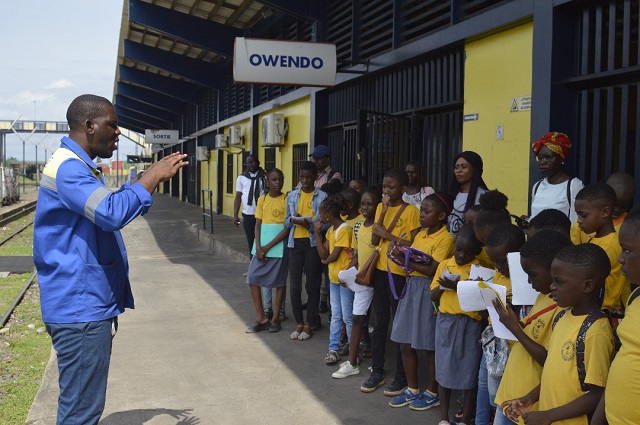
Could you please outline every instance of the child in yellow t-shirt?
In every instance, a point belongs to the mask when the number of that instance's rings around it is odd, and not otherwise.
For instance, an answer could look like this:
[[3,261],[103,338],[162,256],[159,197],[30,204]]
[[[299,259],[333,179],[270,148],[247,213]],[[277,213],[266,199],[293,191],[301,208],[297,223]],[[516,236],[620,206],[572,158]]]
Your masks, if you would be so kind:
[[[600,310],[600,294],[610,270],[609,259],[601,248],[591,243],[563,248],[556,256],[551,267],[553,282],[551,286],[551,296],[561,307],[569,307],[558,313],[552,325],[553,330],[546,346],[548,352],[544,365],[540,384],[522,398],[506,401],[502,406],[506,415],[514,420],[522,416],[526,424],[588,425],[588,416],[593,413],[603,393],[614,351],[613,333],[608,318]],[[539,401],[539,411],[530,411],[533,405]]]
[[350,227],[354,228],[355,224],[360,221],[363,221],[364,219],[363,215],[360,210],[361,197],[362,195],[354,189],[349,188],[343,189],[340,193],[344,196],[346,203],[345,210],[341,212],[341,217],[343,221],[347,223]]
[[[358,360],[359,343],[364,332],[363,354],[368,341],[370,348],[370,338],[368,334],[368,325],[365,320],[374,295],[373,288],[360,285],[354,293],[352,328],[350,338],[349,359],[341,364],[339,370],[333,373],[332,377],[338,379],[345,378],[349,376],[359,374],[360,370]],[[368,189],[362,194],[360,206],[364,220],[356,223],[354,227],[354,232],[357,242],[356,259],[359,272],[376,248],[371,242],[375,211],[380,201],[380,192]]]
[[[640,327],[640,301],[636,298],[640,293],[640,289],[636,289],[626,303],[625,317],[616,330],[621,342],[621,347],[612,363],[608,376],[604,394],[596,411],[593,416],[591,424],[596,425],[604,425],[607,420],[609,424],[634,425],[640,424],[640,412],[636,405],[640,397],[640,339],[637,332]],[[640,218],[640,210],[635,210],[628,214],[619,232],[619,242],[623,249],[622,253],[619,258],[623,272],[633,284],[640,283]]]
[[[518,340],[511,346],[508,360],[495,397],[495,403],[498,407],[507,400],[520,395],[539,385],[543,366],[547,353],[545,346],[551,333],[551,325],[554,317],[559,308],[556,303],[550,296],[552,280],[551,265],[557,253],[572,244],[567,235],[551,230],[541,230],[527,240],[520,250],[521,265],[528,277],[529,284],[540,293],[529,314],[522,320],[518,320],[518,316],[509,305],[507,311],[498,303],[494,304],[502,322]],[[493,425],[508,425],[513,423],[504,416],[501,409],[497,409]],[[532,407],[532,411],[538,410],[537,404]],[[569,220],[563,213],[559,212],[564,218]],[[520,417],[520,425],[525,422]],[[540,217],[541,213],[534,218]]]
[[[389,260],[387,253],[391,242],[404,245],[409,247],[420,229],[419,211],[415,206],[405,203],[402,199],[402,195],[408,184],[408,176],[404,169],[390,169],[384,174],[382,200],[376,209],[375,222],[372,229],[372,244],[380,247],[380,257],[372,277],[374,290],[373,308],[375,313],[376,322],[372,336],[372,371],[369,377],[361,386],[361,391],[367,393],[372,392],[384,383],[384,375],[385,355],[388,330],[392,315],[397,307],[396,295],[402,293],[406,280],[404,269]],[[399,347],[396,352],[396,372],[394,380],[384,389],[384,394],[393,397],[403,392],[406,387],[406,379],[402,363]],[[396,224],[390,232],[388,231],[397,216]],[[387,264],[391,274],[391,279],[387,272]],[[398,214],[404,206],[402,213]]]
[[[279,313],[284,301],[286,280],[288,272],[288,255],[282,247],[278,250],[274,249],[278,244],[283,245],[284,240],[288,237],[289,231],[284,225],[286,206],[286,195],[281,192],[284,182],[284,175],[278,168],[268,171],[266,182],[269,192],[258,199],[256,213],[255,255],[252,259],[247,272],[247,282],[250,286],[250,290],[256,311],[256,322],[246,329],[246,333],[256,333],[267,329],[271,332],[279,332],[281,328]],[[261,291],[261,287],[270,290],[276,287],[276,296],[274,304],[274,314],[270,323],[264,312]]]
[[[433,260],[428,264],[420,264],[409,260],[409,267],[412,271],[405,286],[404,295],[399,301],[392,329],[391,340],[400,344],[408,388],[388,402],[391,407],[400,407],[408,405],[413,410],[425,410],[439,405],[438,384],[435,378],[435,327],[436,323],[434,305],[430,296],[430,286],[439,264],[453,255],[454,237],[447,231],[446,223],[453,201],[452,197],[442,193],[432,193],[422,200],[420,211],[420,222],[422,229],[415,238],[411,246],[431,256]],[[418,356],[416,350],[426,350],[429,384],[422,394],[418,384]],[[404,254],[395,247],[391,250],[395,258],[404,259]]]
[[[488,256],[495,266],[496,272],[490,283],[505,286],[508,301],[511,297],[511,286],[510,273],[507,260],[508,252],[518,252],[525,241],[524,231],[512,223],[500,223],[494,227],[487,237],[485,243]],[[479,370],[475,423],[479,425],[489,424],[495,397],[501,378],[496,371],[492,374],[488,365],[493,364],[494,357],[488,358],[484,349]],[[490,319],[487,330],[483,331],[493,335],[493,327]],[[498,339],[494,334],[493,338],[506,346],[506,341]],[[486,196],[488,192],[481,196]]]
[[329,339],[329,350],[324,360],[327,365],[336,364],[340,359],[338,351],[343,320],[346,325],[347,335],[351,336],[352,320],[352,314],[354,294],[347,286],[339,283],[338,272],[348,269],[354,257],[354,251],[357,247],[353,230],[350,226],[341,219],[340,214],[346,205],[346,199],[340,194],[334,194],[325,199],[320,205],[319,211],[320,219],[314,226],[316,238],[321,240],[322,225],[331,225],[327,231],[324,244],[318,242],[316,246],[323,264],[328,264],[329,276],[331,282],[330,289],[330,301],[332,312]]
[[436,321],[435,346],[436,379],[439,384],[441,424],[448,424],[451,389],[464,390],[464,410],[462,420],[466,424],[470,423],[476,402],[478,370],[482,351],[479,342],[482,329],[481,315],[476,312],[466,312],[461,309],[456,291],[459,280],[468,280],[471,264],[478,264],[476,258],[481,250],[481,243],[475,236],[473,225],[465,224],[458,231],[454,246],[454,256],[440,263],[430,288],[432,301],[440,303],[438,316]]
[[[593,183],[580,190],[576,196],[574,206],[578,217],[577,222],[582,232],[588,234],[595,233],[588,242],[599,246],[605,251],[610,261],[611,271],[605,283],[604,296],[602,303],[602,308],[609,309],[622,309],[622,294],[630,294],[630,284],[628,280],[622,273],[617,259],[621,252],[620,246],[613,222],[612,213],[615,207],[616,199],[615,190],[605,183]],[[580,241],[573,240],[574,244],[580,243]]]

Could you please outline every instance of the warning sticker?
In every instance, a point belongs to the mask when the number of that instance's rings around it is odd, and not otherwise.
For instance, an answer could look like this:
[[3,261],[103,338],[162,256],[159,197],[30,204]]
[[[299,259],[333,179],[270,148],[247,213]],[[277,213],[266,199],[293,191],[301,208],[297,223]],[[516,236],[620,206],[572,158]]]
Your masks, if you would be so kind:
[[511,112],[531,111],[531,96],[522,96],[524,97],[511,98],[510,111]]

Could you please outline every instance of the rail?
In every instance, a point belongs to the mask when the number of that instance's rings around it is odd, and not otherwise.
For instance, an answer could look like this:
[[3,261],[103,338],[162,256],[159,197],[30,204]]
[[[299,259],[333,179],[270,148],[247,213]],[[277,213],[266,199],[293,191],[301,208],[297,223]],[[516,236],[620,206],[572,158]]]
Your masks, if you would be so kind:
[[[202,189],[202,205],[203,227],[206,231],[206,218],[209,217],[210,221],[210,233],[212,234],[214,233],[213,226],[213,220],[212,197],[212,190],[208,189]],[[205,194],[209,195],[208,196],[208,200],[209,208],[208,213],[206,209]]]

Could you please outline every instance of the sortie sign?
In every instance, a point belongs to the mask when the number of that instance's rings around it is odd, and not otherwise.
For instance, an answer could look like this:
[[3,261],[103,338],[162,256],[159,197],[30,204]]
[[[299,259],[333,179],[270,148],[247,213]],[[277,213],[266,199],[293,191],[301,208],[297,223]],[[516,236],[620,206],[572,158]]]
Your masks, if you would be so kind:
[[336,65],[336,48],[334,44],[308,42],[256,39],[237,37],[235,41],[234,54],[234,82],[239,83],[259,83],[325,87],[335,85]]
[[165,144],[169,144],[178,143],[179,139],[179,130],[154,129],[145,129],[145,142],[150,143]]

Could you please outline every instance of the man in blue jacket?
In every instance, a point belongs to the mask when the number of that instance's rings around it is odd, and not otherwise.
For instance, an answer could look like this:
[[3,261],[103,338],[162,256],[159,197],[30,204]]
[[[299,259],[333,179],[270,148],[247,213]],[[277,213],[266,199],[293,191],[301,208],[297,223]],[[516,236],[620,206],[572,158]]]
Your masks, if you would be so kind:
[[120,132],[114,107],[107,98],[91,95],[82,95],[73,100],[67,111],[70,137],[64,137],[44,169],[39,193],[34,226],[34,261],[37,267],[41,298],[42,317],[57,353],[60,393],[58,404],[57,424],[97,424],[104,408],[113,334],[117,328],[117,316],[134,305],[128,274],[127,256],[120,229],[136,217],[147,212],[152,203],[151,195],[159,183],[170,178],[187,163],[182,160],[187,156],[175,153],[150,166],[140,178],[113,192],[106,188],[101,171],[93,161],[96,157],[109,158],[116,149]]

